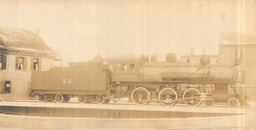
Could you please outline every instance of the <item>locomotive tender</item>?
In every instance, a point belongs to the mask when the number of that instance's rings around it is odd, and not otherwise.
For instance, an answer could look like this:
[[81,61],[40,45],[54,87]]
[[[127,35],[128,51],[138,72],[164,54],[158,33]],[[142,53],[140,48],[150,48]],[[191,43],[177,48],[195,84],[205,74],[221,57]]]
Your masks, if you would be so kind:
[[48,102],[68,102],[71,97],[77,97],[79,102],[84,103],[94,102],[99,103],[108,103],[110,100],[117,101],[121,98],[127,97],[134,103],[144,105],[153,102],[159,102],[163,105],[171,106],[177,103],[184,103],[190,106],[197,106],[203,103],[208,106],[212,106],[216,103],[223,102],[227,103],[230,107],[238,107],[243,100],[243,96],[239,95],[236,89],[237,72],[236,65],[240,63],[234,64],[225,64],[221,63],[211,64],[208,56],[201,56],[201,62],[197,64],[188,62],[177,62],[175,54],[170,53],[166,57],[166,61],[155,61],[156,57],[151,57],[151,62],[149,62],[149,58],[145,56],[141,56],[129,55],[125,57],[120,57],[106,58],[104,63],[95,63],[91,62],[81,63],[70,63],[70,67],[56,67],[46,72],[32,72],[32,80],[30,88],[30,96],[37,96],[38,100],[43,102],[47,101]]

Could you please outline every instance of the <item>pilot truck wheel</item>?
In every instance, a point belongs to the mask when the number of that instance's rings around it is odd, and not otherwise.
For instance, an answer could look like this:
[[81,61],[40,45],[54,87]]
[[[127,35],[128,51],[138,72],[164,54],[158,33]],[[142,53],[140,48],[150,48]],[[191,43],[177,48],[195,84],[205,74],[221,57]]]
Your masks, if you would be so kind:
[[231,107],[238,107],[240,104],[239,99],[235,98],[236,97],[231,97],[228,101],[228,106]]

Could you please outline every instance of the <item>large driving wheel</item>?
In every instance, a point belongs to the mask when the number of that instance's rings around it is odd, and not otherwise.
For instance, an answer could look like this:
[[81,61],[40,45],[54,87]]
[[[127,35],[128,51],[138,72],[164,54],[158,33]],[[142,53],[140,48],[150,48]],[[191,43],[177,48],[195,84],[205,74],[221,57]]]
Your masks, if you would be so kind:
[[56,94],[55,97],[55,102],[60,103],[62,103],[64,100],[64,96],[60,94]]
[[148,103],[149,101],[149,93],[147,89],[142,87],[137,87],[139,88],[134,89],[132,92],[131,96],[132,100],[135,104],[144,105]]
[[173,100],[177,99],[178,96],[177,95],[176,91],[174,89],[170,88],[163,88],[159,93],[159,99],[161,104],[163,105],[170,106],[175,104],[175,101]]
[[198,89],[194,88],[190,88],[188,89],[184,92],[183,97],[185,104],[187,104],[187,105],[195,107],[201,104],[202,100],[201,102],[200,93],[200,91]]
[[46,96],[44,94],[41,94],[37,95],[37,100],[41,102],[45,102],[46,100]]
[[240,104],[239,99],[235,98],[236,97],[231,97],[228,101],[228,105],[231,107],[238,107]]
[[97,104],[103,104],[105,101],[105,97],[102,95],[98,96],[96,96],[95,101]]

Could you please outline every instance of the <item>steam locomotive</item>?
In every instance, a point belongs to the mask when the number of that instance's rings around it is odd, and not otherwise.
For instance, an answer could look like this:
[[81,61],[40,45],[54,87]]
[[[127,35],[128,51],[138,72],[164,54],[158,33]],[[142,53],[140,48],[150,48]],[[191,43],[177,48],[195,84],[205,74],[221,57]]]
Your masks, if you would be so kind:
[[107,103],[111,100],[117,102],[121,98],[129,98],[129,101],[140,105],[144,105],[150,103],[160,103],[166,106],[171,106],[177,104],[186,104],[189,106],[198,106],[201,104],[208,106],[212,106],[217,103],[226,103],[231,107],[236,107],[242,104],[244,97],[236,90],[237,72],[236,66],[240,63],[232,64],[226,64],[222,63],[210,64],[210,60],[208,56],[205,55],[201,57],[200,63],[181,62],[177,62],[176,54],[171,53],[166,56],[166,61],[156,61],[156,57],[151,57],[150,63],[148,57],[141,55],[143,56],[130,55],[122,57],[114,57],[104,59],[104,63],[100,62],[97,63],[92,61],[88,62],[76,62],[70,63],[70,67],[55,67],[45,72],[33,72],[30,90],[30,96],[37,96],[37,99],[42,102],[68,102],[72,98],[78,98],[79,103],[96,103],[100,104]]

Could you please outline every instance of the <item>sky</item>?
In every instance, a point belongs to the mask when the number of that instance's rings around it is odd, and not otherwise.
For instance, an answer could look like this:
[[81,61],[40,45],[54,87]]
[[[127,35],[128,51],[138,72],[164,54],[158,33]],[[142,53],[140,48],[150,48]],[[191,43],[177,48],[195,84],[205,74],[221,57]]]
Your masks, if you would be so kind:
[[203,47],[207,54],[217,54],[219,45],[220,35],[225,32],[237,32],[255,34],[256,30],[255,10],[256,4],[255,0],[36,0],[0,0],[0,26],[27,29],[35,32],[36,28],[40,28],[40,35],[45,42],[65,61],[87,61],[93,58],[99,54],[104,57],[121,55],[134,54],[158,55],[161,60],[167,53],[176,53],[178,56],[189,55],[191,48],[195,48],[195,54],[202,54]]

